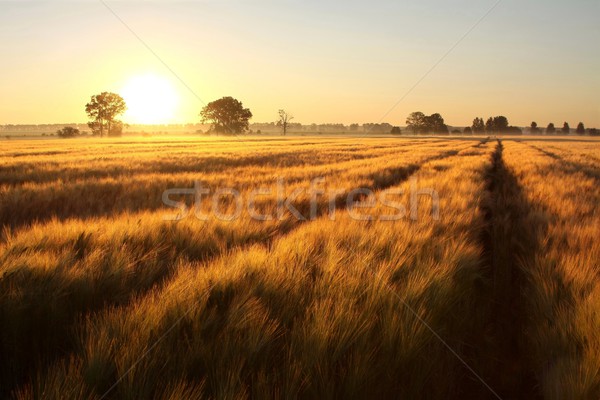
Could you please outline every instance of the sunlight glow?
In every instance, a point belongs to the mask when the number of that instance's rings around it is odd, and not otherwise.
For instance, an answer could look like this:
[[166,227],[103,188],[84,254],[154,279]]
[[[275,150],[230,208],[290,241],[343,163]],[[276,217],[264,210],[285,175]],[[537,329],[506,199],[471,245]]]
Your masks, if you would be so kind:
[[179,97],[176,91],[170,82],[163,77],[152,74],[134,76],[128,81],[120,92],[127,105],[127,110],[124,116],[124,122],[140,124],[162,124],[173,123],[176,111],[179,105]]

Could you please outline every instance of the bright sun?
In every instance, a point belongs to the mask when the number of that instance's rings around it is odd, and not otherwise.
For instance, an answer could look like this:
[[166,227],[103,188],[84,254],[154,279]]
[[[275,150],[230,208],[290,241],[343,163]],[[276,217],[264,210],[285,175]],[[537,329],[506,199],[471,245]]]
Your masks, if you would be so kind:
[[151,74],[142,75],[136,76],[129,80],[123,88],[120,93],[126,102],[127,108],[124,118],[126,122],[138,124],[165,124],[174,122],[175,113],[179,103],[179,97],[175,90],[169,81],[162,77]]

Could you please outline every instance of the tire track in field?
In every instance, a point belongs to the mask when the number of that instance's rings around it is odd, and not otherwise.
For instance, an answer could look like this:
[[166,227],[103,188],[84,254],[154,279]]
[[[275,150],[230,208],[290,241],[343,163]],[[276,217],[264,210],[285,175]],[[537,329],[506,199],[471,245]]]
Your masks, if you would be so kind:
[[[0,397],[7,395],[12,391],[20,387],[56,361],[72,353],[76,345],[76,333],[78,329],[78,323],[87,315],[115,307],[126,306],[133,297],[140,298],[147,294],[153,288],[160,291],[162,286],[177,273],[176,269],[168,268],[166,273],[158,275],[156,280],[143,288],[127,293],[121,293],[114,298],[97,298],[97,303],[81,309],[69,305],[70,314],[66,317],[67,323],[58,325],[55,324],[44,328],[56,330],[51,335],[64,337],[64,339],[58,348],[49,348],[44,345],[44,336],[49,333],[46,329],[38,332],[40,336],[37,341],[29,337],[23,338],[28,342],[23,346],[19,346],[17,337],[12,347],[7,347],[2,349],[3,354],[10,363],[6,362],[0,368]],[[372,184],[366,188],[374,191],[381,190],[400,184],[408,179],[428,163],[449,158],[457,155],[463,148],[444,151],[426,158],[419,162],[400,167],[380,171],[381,175],[375,172],[367,176],[372,180]],[[304,224],[312,222],[312,218],[284,224],[265,241],[258,239],[242,246],[229,249],[229,251],[243,251],[254,245],[263,242],[265,247],[270,248],[274,241],[290,234]],[[345,200],[350,190],[337,198],[336,205],[341,212],[350,204]],[[310,210],[310,200],[293,206],[300,211],[306,212]],[[320,206],[315,219],[324,215],[329,211],[328,207]],[[22,371],[18,376],[13,376],[4,369],[9,367],[13,370]],[[221,253],[205,258],[204,263],[218,257]],[[0,283],[6,283],[6,277],[2,277]],[[15,317],[27,319],[24,315]],[[68,292],[70,288],[60,288],[67,291]],[[24,362],[28,365],[18,365]]]
[[[289,151],[283,146],[260,148],[254,153],[226,153],[216,156],[209,157],[210,153],[183,153],[184,157],[189,158],[191,162],[183,163],[170,159],[162,159],[156,160],[142,159],[142,163],[126,169],[119,164],[114,164],[123,156],[117,152],[99,155],[87,149],[83,153],[71,150],[24,153],[6,153],[3,158],[10,158],[12,161],[0,167],[0,185],[14,186],[29,183],[40,184],[59,180],[68,181],[96,178],[96,179],[125,177],[143,173],[181,173],[202,171],[206,173],[221,172],[225,169],[230,169],[248,166],[269,166],[281,168],[288,165],[281,165],[281,160],[293,161],[291,165],[319,165],[319,160],[314,158],[315,149],[306,147],[318,145],[330,145],[323,154],[340,153],[347,153],[348,160],[366,158],[368,154],[356,152],[380,149],[394,149],[394,144],[375,146],[367,144],[362,145],[353,143],[347,145],[331,142],[304,142],[294,144],[295,150]],[[90,157],[97,156],[88,160],[83,159],[79,162],[105,160],[110,164],[101,168],[91,170],[72,168],[61,168],[64,160],[60,158],[45,159],[46,156],[64,156]],[[157,148],[138,149],[126,154],[130,156],[137,156],[147,153],[157,153]],[[188,147],[180,146],[162,146],[163,151],[186,151],[192,143],[188,143]],[[34,170],[42,164],[50,164],[55,169],[39,174]],[[23,162],[17,158],[21,156],[36,157],[35,160]],[[290,156],[303,157],[300,159],[289,158]],[[15,172],[21,176],[15,177]],[[24,167],[29,169],[23,172]]]
[[600,169],[581,163],[569,160],[558,154],[553,152],[528,143],[524,143],[534,149],[552,158],[560,164],[561,171],[571,174],[581,173],[597,182],[600,182]]
[[[75,168],[67,168],[61,167],[61,160],[49,161],[40,160],[0,166],[0,186],[15,187],[26,184],[41,184],[55,182],[59,180],[70,182],[80,180],[113,178],[114,179],[126,178],[142,174],[151,174],[203,173],[220,173],[238,168],[249,167],[271,167],[276,168],[307,165],[319,165],[327,162],[314,157],[314,151],[309,150],[283,151],[275,152],[271,155],[267,151],[256,154],[245,154],[234,157],[230,155],[207,156],[201,157],[186,156],[187,160],[183,163],[179,160],[166,159],[152,160],[145,159],[130,168],[124,168],[119,159],[115,158],[112,164],[105,166],[98,166],[94,169],[90,170],[83,167]],[[366,154],[348,152],[348,159],[343,161],[366,158]],[[36,171],[37,168],[45,166],[49,164],[54,168],[48,171]],[[288,165],[281,165],[287,160]],[[24,166],[28,170],[23,172]]]
[[[118,213],[127,212],[153,211],[164,207],[162,196],[165,189],[176,187],[187,187],[193,179],[188,176],[184,181],[175,174],[169,174],[157,182],[138,176],[134,176],[121,181],[113,179],[69,182],[56,189],[55,185],[7,187],[0,186],[0,225],[12,228],[20,228],[36,222],[44,222],[54,218],[60,219],[75,218],[81,219],[114,215]],[[366,162],[389,158],[395,154],[390,150],[371,158],[324,162],[323,166],[332,166],[332,172],[317,171],[314,177],[341,173],[343,170],[335,170],[333,165],[349,163],[343,167],[360,169]],[[287,182],[309,180],[313,176],[292,176]],[[285,166],[274,170],[275,172],[288,171]],[[266,178],[273,173],[263,173]],[[320,168],[316,165],[308,168]],[[435,148],[436,152],[442,150]],[[196,180],[201,176],[195,176]]]
[[[529,360],[524,335],[524,329],[527,317],[524,307],[523,289],[527,283],[525,273],[520,266],[523,260],[533,259],[541,249],[539,238],[544,227],[527,225],[525,216],[530,213],[531,207],[516,176],[503,162],[503,143],[499,139],[487,173],[486,196],[481,205],[485,226],[480,239],[483,249],[485,284],[480,290],[481,306],[485,308],[485,316],[481,322],[481,331],[473,333],[474,346],[469,355],[475,365],[479,366],[483,376],[503,399],[541,399],[538,383]],[[463,382],[464,396],[471,398],[494,398],[472,382]]]
[[[385,170],[389,173],[379,181],[375,179],[370,187],[373,190],[382,190],[402,183],[406,181],[424,166],[429,163],[434,161],[446,159],[453,157],[459,154],[461,150],[466,150],[466,148],[458,150],[451,150],[445,151],[439,154],[428,157],[417,163],[408,165],[404,167],[394,168],[391,170]],[[303,225],[313,222],[312,218],[304,220],[299,220],[293,225],[288,225],[286,229],[281,230],[268,241],[263,243],[264,247],[271,248],[274,241],[285,237],[291,234]],[[247,250],[251,245],[230,250],[243,252]],[[162,285],[168,284],[167,279],[155,288],[159,293],[162,289]],[[316,217],[316,219],[324,215],[324,208],[320,208],[321,212]],[[61,358],[65,359],[70,354],[64,354],[54,360],[56,361]],[[341,203],[340,212],[346,208],[347,203]],[[143,295],[137,297],[142,301]],[[470,154],[464,154],[465,157],[472,155]],[[391,180],[390,175],[396,178]],[[39,373],[42,370],[38,370],[38,375],[42,377]],[[76,326],[72,329],[77,330]],[[354,201],[352,204],[357,205]],[[126,303],[123,307],[127,307]],[[97,311],[102,313],[102,310]]]

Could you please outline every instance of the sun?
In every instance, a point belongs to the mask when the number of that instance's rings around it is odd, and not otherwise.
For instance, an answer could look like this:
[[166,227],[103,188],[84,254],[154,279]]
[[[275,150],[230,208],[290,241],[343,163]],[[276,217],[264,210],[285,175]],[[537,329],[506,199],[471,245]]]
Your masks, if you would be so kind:
[[162,124],[173,123],[176,111],[179,104],[179,96],[171,83],[166,78],[152,74],[134,76],[125,84],[120,93],[126,102],[127,110],[123,118],[127,122],[137,124]]

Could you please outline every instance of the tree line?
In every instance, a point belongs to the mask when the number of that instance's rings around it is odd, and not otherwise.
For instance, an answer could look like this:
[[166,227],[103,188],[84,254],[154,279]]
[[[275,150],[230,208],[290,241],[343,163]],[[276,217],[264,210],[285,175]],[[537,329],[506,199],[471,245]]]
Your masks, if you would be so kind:
[[[484,122],[483,118],[478,117],[474,119],[472,125],[465,128],[461,131],[456,129],[451,132],[440,113],[428,115],[418,111],[410,114],[406,119],[407,130],[414,134],[447,134],[451,133],[474,134],[514,134],[519,135],[523,133],[521,128],[510,125],[508,119],[503,115],[490,117]],[[232,97],[224,97],[209,103],[203,107],[200,113],[201,123],[210,123],[210,129],[208,133],[227,134],[241,134],[249,131],[249,121],[253,115],[250,109],[244,107],[242,102]],[[119,94],[108,92],[103,92],[92,97],[85,107],[86,113],[90,119],[88,126],[96,136],[121,136],[124,125],[117,117],[125,112],[127,108],[125,101]],[[295,116],[281,108],[277,113],[278,119],[271,125],[280,129],[283,135],[287,134],[290,127],[298,127],[303,125],[291,123]],[[402,134],[401,128],[387,123],[363,124],[363,132]],[[71,127],[65,127],[56,133],[61,137],[74,137],[80,135],[79,129]],[[532,122],[529,128],[530,134],[539,134],[543,132],[536,122]],[[557,130],[552,122],[545,129],[545,134],[555,134]],[[576,134],[585,134],[586,130],[584,124],[580,122],[575,130]],[[570,134],[571,129],[566,121],[559,133]],[[346,131],[346,126],[342,124],[329,124],[325,126],[336,128],[342,131]],[[351,132],[358,132],[359,124],[352,124],[347,128]],[[598,135],[598,130],[593,128],[586,131],[592,135]]]
[[[549,123],[545,130],[538,127],[538,125],[535,121],[530,124],[530,133],[535,134],[539,134],[543,133],[550,134],[555,134],[558,132],[554,124],[555,123]],[[581,122],[579,122],[575,130],[575,134],[582,135],[588,133],[593,136],[597,136],[599,133],[597,128],[591,128],[586,130],[585,125]],[[568,122],[564,122],[562,127],[559,133],[566,134],[571,134],[571,129]]]
[[[477,117],[474,119],[472,125],[464,128],[462,132],[454,129],[451,133],[477,134],[487,133],[492,134],[514,134],[519,135],[523,134],[522,128],[510,125],[507,117],[501,116],[490,117],[484,122],[483,118]],[[417,133],[449,134],[449,129],[440,114],[434,114],[427,116],[420,112],[414,112],[409,115],[406,122],[408,127],[412,132]],[[553,123],[550,123],[545,130],[539,128],[537,122],[532,122],[529,128],[529,134],[555,134],[558,132]],[[581,135],[588,133],[594,136],[600,134],[596,128],[586,129],[581,121],[577,126],[575,133]],[[568,123],[564,122],[563,126],[559,133],[566,135],[571,134],[571,129]]]

